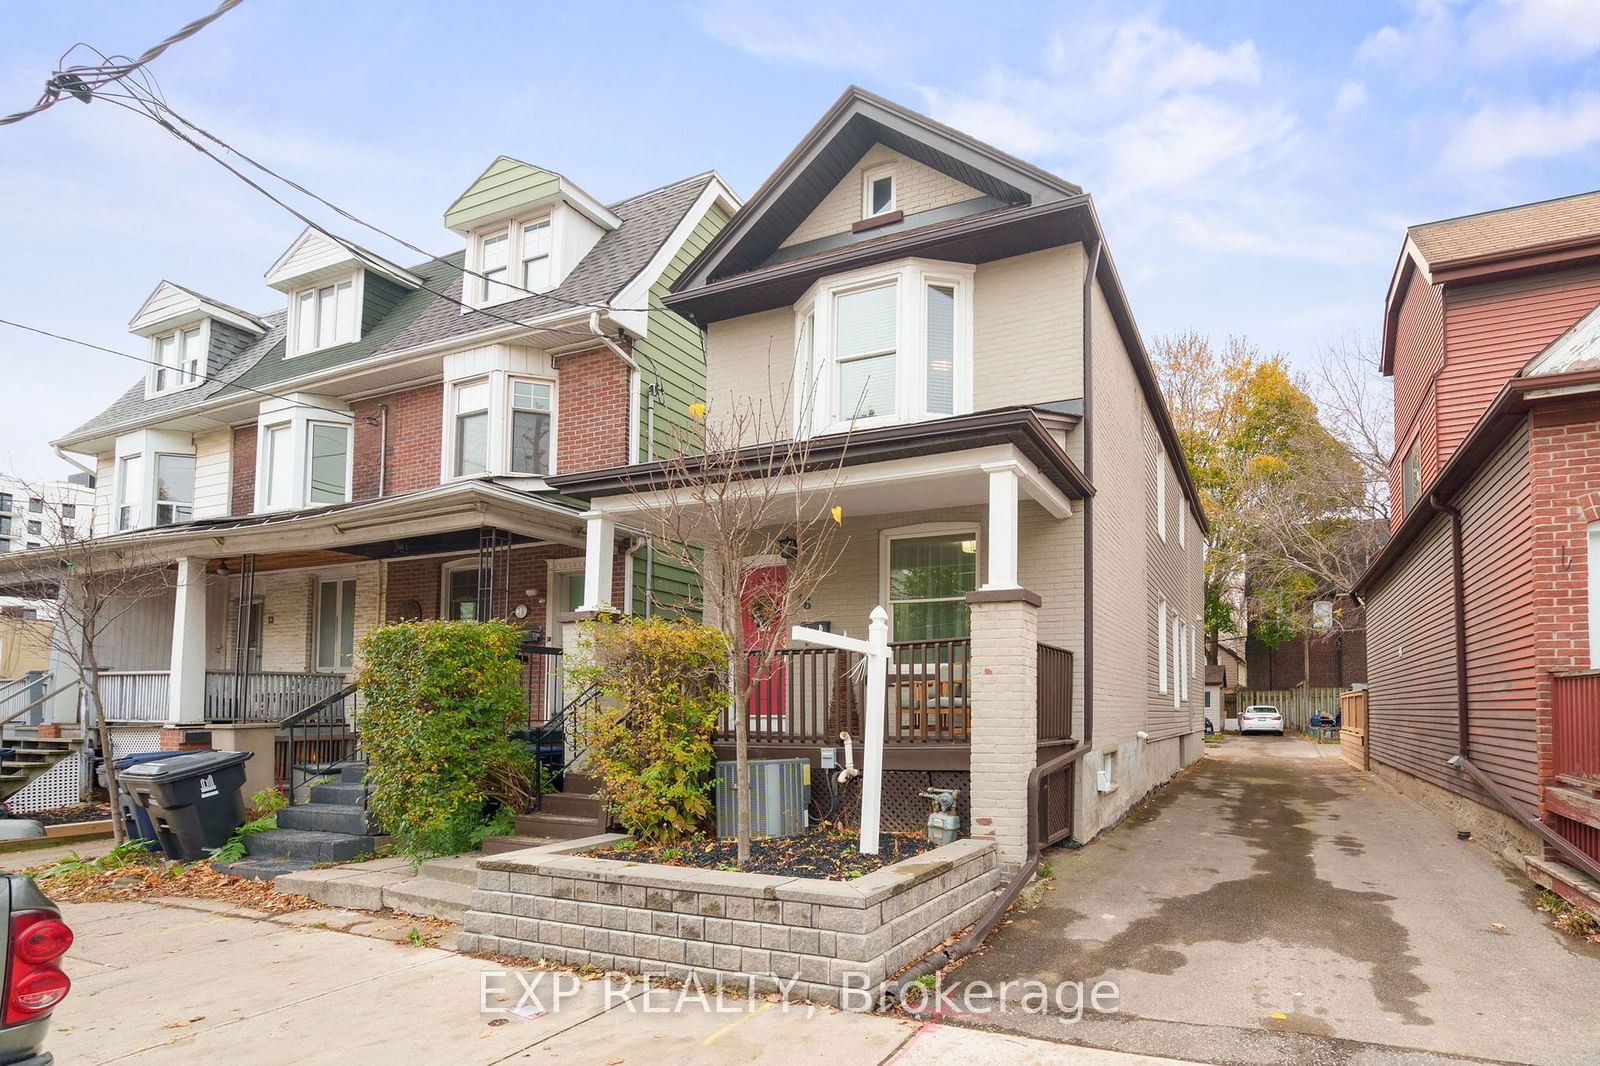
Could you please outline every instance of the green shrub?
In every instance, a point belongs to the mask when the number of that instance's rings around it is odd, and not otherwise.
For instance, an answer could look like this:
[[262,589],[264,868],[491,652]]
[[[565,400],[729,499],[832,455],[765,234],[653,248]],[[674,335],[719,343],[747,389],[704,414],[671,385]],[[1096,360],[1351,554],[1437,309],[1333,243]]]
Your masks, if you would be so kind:
[[728,704],[726,639],[719,631],[685,619],[623,617],[585,623],[579,665],[572,670],[577,687],[597,686],[600,698],[596,711],[579,722],[593,772],[601,779],[603,798],[619,824],[638,839],[655,842],[691,835],[707,821],[712,811],[711,786],[715,755],[711,739],[719,716]]
[[460,853],[481,844],[481,828],[498,807],[526,811],[534,795],[533,759],[527,747],[509,736],[526,715],[517,654],[521,631],[501,622],[417,622],[382,626],[362,640],[363,665],[358,680],[362,697],[360,728],[363,750],[368,761],[369,807],[380,825],[396,838],[397,851],[413,858]]

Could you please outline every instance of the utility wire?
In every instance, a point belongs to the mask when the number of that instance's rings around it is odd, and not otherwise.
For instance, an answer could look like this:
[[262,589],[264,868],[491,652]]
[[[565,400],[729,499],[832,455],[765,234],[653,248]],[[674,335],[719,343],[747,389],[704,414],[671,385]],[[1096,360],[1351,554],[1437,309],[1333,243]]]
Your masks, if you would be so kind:
[[[138,356],[94,343],[1,317],[0,324],[24,331],[151,366],[171,371],[190,377],[187,372],[154,359]],[[229,386],[264,397],[287,401],[306,408],[346,417],[350,417],[351,412],[306,403],[299,398],[236,382],[197,371],[192,377],[197,380]]]
[[238,5],[243,0],[223,0],[213,12],[189,23],[146,51],[136,59],[96,66],[90,65],[63,66],[46,81],[44,90],[34,105],[22,111],[0,117],[0,126],[14,124],[54,106],[65,93],[87,104],[96,91],[140,70],[174,45],[192,36]]

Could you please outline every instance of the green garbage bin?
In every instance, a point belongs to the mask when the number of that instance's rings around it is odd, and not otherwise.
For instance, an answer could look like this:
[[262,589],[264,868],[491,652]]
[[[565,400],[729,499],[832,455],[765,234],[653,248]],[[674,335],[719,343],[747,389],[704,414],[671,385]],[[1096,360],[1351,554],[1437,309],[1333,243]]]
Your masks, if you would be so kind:
[[184,861],[204,859],[210,850],[225,844],[245,818],[242,790],[246,775],[244,764],[252,755],[248,752],[215,751],[181,754],[132,766],[121,772],[118,777],[135,805],[146,811],[162,849],[168,858]]

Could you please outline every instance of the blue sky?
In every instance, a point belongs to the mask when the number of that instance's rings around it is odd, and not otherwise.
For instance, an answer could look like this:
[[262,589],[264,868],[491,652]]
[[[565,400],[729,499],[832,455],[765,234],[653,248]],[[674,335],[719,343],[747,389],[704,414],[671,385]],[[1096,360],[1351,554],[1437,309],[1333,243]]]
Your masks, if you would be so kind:
[[[1219,336],[1236,332],[1307,367],[1325,344],[1376,333],[1386,283],[1406,224],[1592,189],[1600,156],[1600,4],[1589,0],[1479,0],[1324,4],[1211,0],[1205,3],[757,4],[714,0],[640,5],[249,1],[154,66],[172,106],[329,197],[437,252],[457,246],[440,221],[444,208],[497,153],[555,168],[608,202],[712,167],[747,196],[847,84],[855,82],[973,133],[1084,185],[1093,195],[1146,337],[1190,327]],[[0,134],[0,314],[142,355],[125,323],[161,277],[258,312],[277,306],[261,275],[298,232],[300,224],[147,122],[105,104],[64,103]],[[0,468],[36,477],[65,471],[44,444],[119,394],[140,372],[134,364],[0,329],[0,365],[7,415],[0,422]],[[30,104],[67,44],[83,40],[105,51],[137,52],[211,6],[211,0],[142,4],[92,0],[12,10],[0,48],[0,112]]]

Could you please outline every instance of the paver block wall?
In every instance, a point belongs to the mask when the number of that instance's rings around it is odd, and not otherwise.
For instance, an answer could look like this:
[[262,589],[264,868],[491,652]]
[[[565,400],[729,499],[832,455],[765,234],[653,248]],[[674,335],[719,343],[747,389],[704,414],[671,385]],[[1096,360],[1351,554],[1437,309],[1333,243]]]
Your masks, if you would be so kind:
[[780,979],[791,996],[840,1007],[845,989],[877,988],[892,974],[923,957],[956,932],[978,920],[1001,885],[994,844],[968,838],[849,881],[831,881],[630,863],[575,854],[623,838],[605,835],[483,858],[478,865],[478,882],[458,945],[463,951],[481,951],[604,969],[735,986],[753,983],[759,991],[778,991]]

